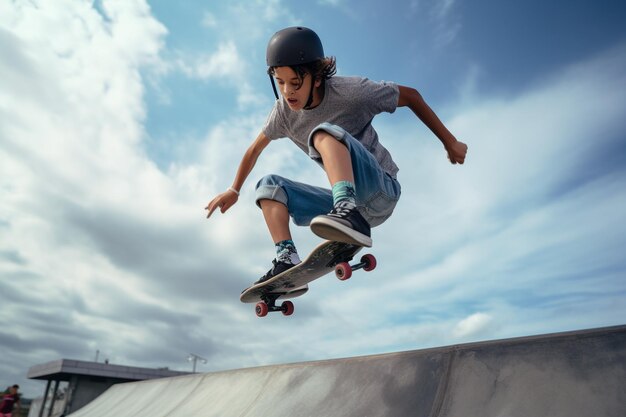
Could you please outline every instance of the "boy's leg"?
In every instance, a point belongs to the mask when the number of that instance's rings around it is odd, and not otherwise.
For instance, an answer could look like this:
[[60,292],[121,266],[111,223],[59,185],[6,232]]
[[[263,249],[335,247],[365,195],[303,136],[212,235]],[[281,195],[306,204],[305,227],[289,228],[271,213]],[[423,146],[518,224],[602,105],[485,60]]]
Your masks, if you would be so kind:
[[334,205],[330,213],[316,217],[311,223],[311,230],[319,236],[329,240],[341,241],[370,247],[372,245],[370,225],[362,215],[357,208],[355,190],[355,179],[351,153],[347,144],[339,140],[325,129],[321,129],[313,131],[310,139],[310,146],[318,154],[333,189]]
[[267,225],[276,248],[276,264],[273,269],[279,268],[273,272],[273,276],[301,262],[295,244],[292,239],[289,227],[289,215],[287,207],[282,203],[272,200],[264,199],[259,202]]
[[276,257],[272,262],[272,268],[258,280],[253,284],[259,284],[287,270],[300,263],[300,259],[290,233],[289,224],[289,213],[287,207],[282,203],[274,200],[266,199],[262,199],[257,202],[262,209],[263,215],[275,246],[276,252]]
[[266,224],[270,232],[273,242],[276,244],[282,241],[292,239],[289,226],[289,214],[287,206],[280,202],[274,200],[264,199],[258,202],[262,210]]
[[326,213],[332,209],[333,205],[333,200],[331,190],[326,189],[301,183],[287,179],[278,175],[267,175],[260,180],[256,186],[256,197],[257,205],[262,208],[263,200],[270,200],[274,202],[280,203],[287,208],[288,215],[297,226],[308,226],[313,218],[321,214]]
[[308,225],[315,216],[327,212],[332,205],[332,196],[329,190],[300,183],[275,175],[268,175],[260,180],[257,185],[256,198],[258,206],[262,209],[265,220],[276,247],[277,255],[273,262],[273,267],[259,280],[255,284],[263,282],[289,269],[300,262],[295,245],[291,238],[289,223],[290,217],[298,225]]
[[324,168],[332,188],[333,200],[333,206],[336,208],[341,205],[346,210],[356,209],[355,178],[350,153],[346,145],[341,142],[324,130],[318,130],[312,137],[312,146],[320,153]]
[[347,181],[354,184],[354,176],[350,154],[348,148],[334,137],[324,130],[319,130],[312,136],[312,146],[320,153],[323,165],[331,186],[341,181]]

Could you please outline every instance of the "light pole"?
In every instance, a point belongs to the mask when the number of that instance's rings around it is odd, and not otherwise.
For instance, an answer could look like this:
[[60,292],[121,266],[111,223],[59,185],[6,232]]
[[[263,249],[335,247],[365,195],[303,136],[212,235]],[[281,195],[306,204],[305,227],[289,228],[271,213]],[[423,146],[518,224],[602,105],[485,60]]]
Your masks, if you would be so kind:
[[196,366],[198,361],[199,361],[204,364],[206,364],[208,360],[198,355],[192,353],[191,352],[187,358],[187,359],[189,362],[193,362],[193,373],[196,373]]

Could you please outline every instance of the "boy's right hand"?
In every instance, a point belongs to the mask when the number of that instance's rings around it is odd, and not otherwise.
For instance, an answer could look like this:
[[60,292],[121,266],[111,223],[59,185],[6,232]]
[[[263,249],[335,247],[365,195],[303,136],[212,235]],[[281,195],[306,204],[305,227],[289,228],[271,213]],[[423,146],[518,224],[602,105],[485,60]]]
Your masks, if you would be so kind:
[[457,140],[456,140],[451,144],[445,147],[448,154],[449,161],[453,164],[464,164],[468,148],[466,144]]
[[231,190],[227,190],[226,192],[220,194],[213,199],[205,208],[205,210],[208,210],[207,219],[211,216],[216,209],[219,208],[221,213],[224,213],[238,201],[238,194]]

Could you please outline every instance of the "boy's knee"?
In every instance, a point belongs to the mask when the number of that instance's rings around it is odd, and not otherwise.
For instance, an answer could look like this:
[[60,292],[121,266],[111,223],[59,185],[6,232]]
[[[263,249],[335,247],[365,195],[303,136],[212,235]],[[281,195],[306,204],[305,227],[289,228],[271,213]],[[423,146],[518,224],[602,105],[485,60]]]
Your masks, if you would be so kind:
[[328,134],[336,139],[340,140],[346,135],[346,131],[341,127],[327,122],[323,122],[315,127],[311,132],[311,136],[314,136],[321,132]]
[[[309,148],[309,156],[314,159],[321,159],[320,149],[321,151],[327,143],[331,146],[338,143],[344,146],[348,149],[351,149],[346,142],[346,131],[339,126],[328,123],[322,123],[315,128],[311,133],[308,140]],[[330,150],[335,148],[326,148]]]
[[321,142],[329,140],[333,140],[336,141],[337,139],[325,130],[318,130],[313,133],[311,138],[311,142],[314,147],[317,147]]
[[255,199],[256,203],[260,208],[260,200],[272,200],[280,202],[286,205],[288,200],[287,194],[283,187],[285,180],[283,177],[272,174],[265,176],[259,180],[256,186],[256,192]]
[[322,138],[330,137],[341,142],[343,142],[346,131],[339,126],[326,122],[324,122],[315,127],[311,132],[309,136],[308,141],[309,147],[314,147],[316,141]]
[[282,179],[283,178],[279,176],[274,174],[269,174],[271,175],[266,175],[259,180],[256,185],[256,187],[257,191],[260,187],[265,186],[276,186],[280,184]]

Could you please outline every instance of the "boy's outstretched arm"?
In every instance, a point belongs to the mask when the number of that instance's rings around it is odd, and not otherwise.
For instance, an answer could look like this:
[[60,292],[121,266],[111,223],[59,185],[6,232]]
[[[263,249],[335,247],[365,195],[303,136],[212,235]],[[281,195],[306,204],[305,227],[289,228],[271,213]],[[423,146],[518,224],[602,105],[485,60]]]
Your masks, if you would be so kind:
[[258,158],[262,151],[266,148],[270,141],[262,131],[252,144],[247,150],[240,163],[235,179],[231,188],[215,197],[204,209],[208,211],[207,218],[209,218],[218,207],[223,214],[231,207],[238,201],[239,192],[245,181],[255,165]]
[[468,147],[465,143],[458,141],[450,131],[445,126],[424,100],[419,92],[411,87],[399,86],[399,93],[398,107],[409,107],[413,112],[442,142],[448,154],[448,158],[452,164],[463,164],[465,159]]

